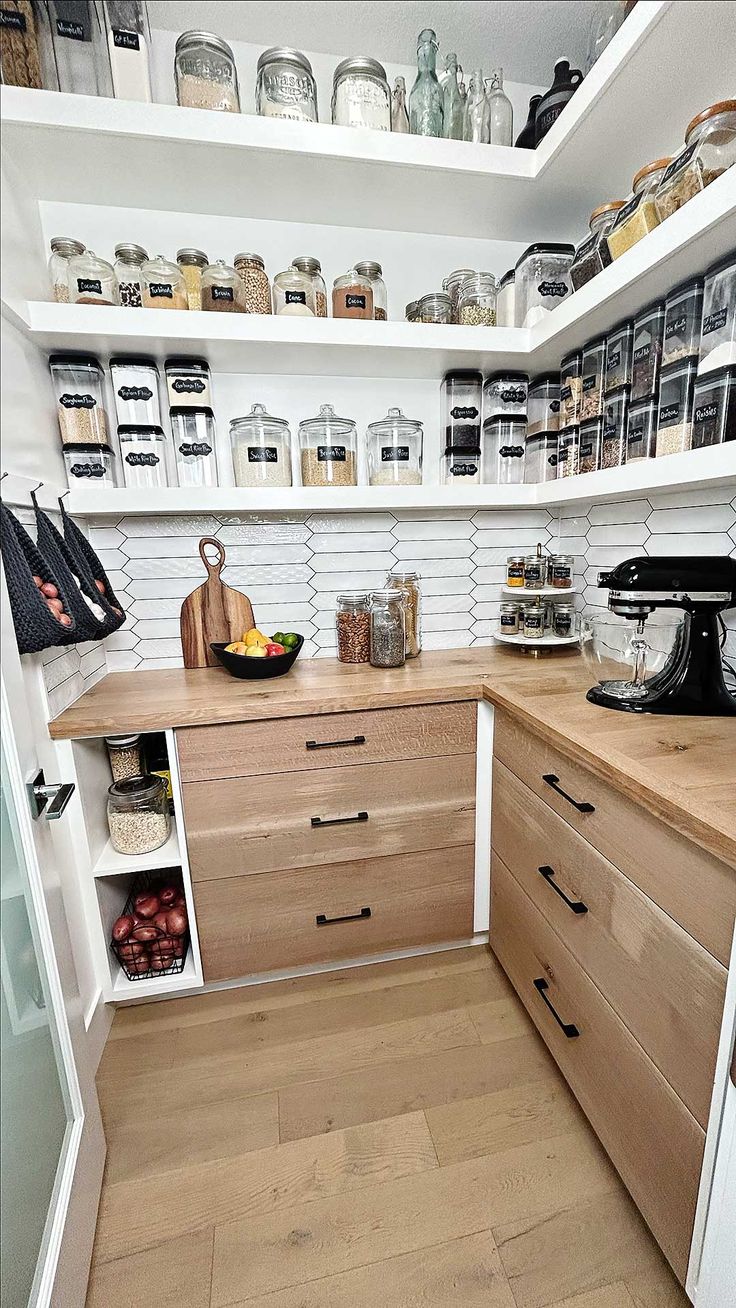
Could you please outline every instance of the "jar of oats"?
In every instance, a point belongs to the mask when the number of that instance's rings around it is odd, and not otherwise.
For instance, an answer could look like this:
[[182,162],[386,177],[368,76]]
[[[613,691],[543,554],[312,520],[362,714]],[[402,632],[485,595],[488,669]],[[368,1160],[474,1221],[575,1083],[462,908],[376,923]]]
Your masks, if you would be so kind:
[[240,253],[235,256],[234,266],[243,283],[245,291],[245,312],[252,314],[271,314],[271,289],[263,258],[259,254],[249,253]]
[[194,248],[182,248],[177,253],[176,259],[185,283],[189,310],[198,310],[202,309],[201,294],[201,286],[203,273],[209,262],[207,255],[201,250]]
[[50,242],[51,250],[51,255],[49,259],[49,277],[52,289],[53,300],[58,303],[68,303],[70,298],[69,289],[69,260],[74,256],[83,254],[86,248],[83,243],[69,237],[53,237]]
[[338,417],[331,405],[321,405],[318,416],[299,422],[302,486],[348,486],[357,484],[357,431],[355,421]]
[[117,782],[141,775],[143,771],[143,759],[140,733],[126,736],[109,737],[105,739],[113,780]]
[[233,52],[227,43],[216,35],[202,31],[188,31],[179,36],[176,43],[174,67],[178,105],[183,106],[238,113],[240,109],[237,73]]
[[111,843],[116,852],[129,855],[138,855],[153,851],[165,843],[171,833],[171,827],[166,782],[159,776],[144,774],[113,782],[108,791],[107,812]]

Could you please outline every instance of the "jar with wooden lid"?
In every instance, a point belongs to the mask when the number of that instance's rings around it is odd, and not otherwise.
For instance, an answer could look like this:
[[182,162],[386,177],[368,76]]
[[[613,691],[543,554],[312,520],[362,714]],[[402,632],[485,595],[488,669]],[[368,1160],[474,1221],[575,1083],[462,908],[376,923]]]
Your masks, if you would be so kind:
[[624,206],[624,200],[615,200],[606,203],[595,209],[589,219],[589,236],[577,247],[570,269],[570,277],[574,291],[578,290],[610,264],[612,260],[605,237],[612,227],[618,214]]
[[404,595],[405,613],[406,658],[416,657],[421,651],[421,600],[420,577],[416,571],[395,569],[387,573],[386,588],[399,590]]
[[263,258],[259,255],[254,253],[240,253],[235,256],[234,266],[243,283],[245,291],[245,312],[252,314],[271,314],[272,310],[271,295],[271,289]]
[[229,45],[217,35],[199,30],[183,32],[176,41],[174,66],[175,74],[177,101],[180,106],[236,113],[240,112],[240,107],[237,72],[233,53]]
[[142,265],[149,257],[147,251],[140,245],[128,241],[115,246],[115,263],[114,268],[118,280],[120,296],[120,303],[125,307],[142,307],[141,270]]
[[292,267],[311,279],[315,309],[315,316],[325,319],[328,315],[326,286],[321,271],[321,262],[313,256],[299,256],[292,260]]
[[316,303],[313,283],[311,276],[292,267],[276,275],[273,282],[273,311],[278,316],[316,316]]
[[339,661],[354,664],[370,662],[370,601],[367,593],[357,592],[345,592],[337,596],[336,615],[337,656]]
[[373,316],[376,321],[387,321],[387,294],[386,287],[382,274],[381,264],[368,260],[355,263],[355,270],[361,277],[365,277],[370,281],[373,292]]
[[684,149],[671,161],[658,186],[656,197],[656,208],[661,222],[701,191],[736,162],[736,99],[728,99],[716,103],[695,116],[687,126]]
[[200,249],[187,247],[179,250],[176,257],[177,264],[181,271],[185,283],[189,310],[198,310],[202,309],[201,294],[201,286],[203,273],[209,263],[208,256]]
[[90,250],[85,251],[70,258],[68,264],[69,303],[108,306],[120,304],[118,281],[113,266]]
[[321,405],[318,416],[299,422],[299,441],[301,456],[302,486],[344,486],[357,484],[357,431],[355,421],[337,416],[332,405]]
[[241,278],[235,269],[220,259],[209,265],[202,274],[201,293],[203,311],[212,312],[245,313],[245,288]]
[[162,255],[158,255],[145,261],[141,268],[142,299],[144,307],[168,310],[185,310],[189,308],[186,284],[180,268]]
[[332,305],[333,317],[367,320],[372,320],[374,316],[373,287],[369,277],[353,269],[335,279],[332,294]]
[[56,303],[69,303],[70,298],[69,279],[69,263],[72,258],[83,254],[86,248],[83,243],[72,238],[64,237],[53,237],[50,242],[51,250],[48,267],[53,299]]
[[669,157],[655,160],[638,170],[632,181],[632,193],[618,213],[606,237],[607,247],[612,259],[618,258],[658,225],[661,220],[655,200],[657,189],[671,161]]

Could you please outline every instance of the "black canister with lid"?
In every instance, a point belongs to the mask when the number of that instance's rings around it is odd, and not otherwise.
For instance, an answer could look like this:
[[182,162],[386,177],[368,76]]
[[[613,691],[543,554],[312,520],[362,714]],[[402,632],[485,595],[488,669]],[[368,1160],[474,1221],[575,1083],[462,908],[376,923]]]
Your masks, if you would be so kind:
[[455,370],[446,374],[442,384],[443,419],[446,450],[461,449],[481,449],[482,372],[473,370]]

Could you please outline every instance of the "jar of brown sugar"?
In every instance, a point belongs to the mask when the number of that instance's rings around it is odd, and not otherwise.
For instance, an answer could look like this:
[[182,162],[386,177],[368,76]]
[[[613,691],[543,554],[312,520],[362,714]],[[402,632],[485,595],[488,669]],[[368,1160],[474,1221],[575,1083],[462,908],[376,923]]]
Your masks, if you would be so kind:
[[224,260],[218,260],[206,268],[202,276],[201,294],[203,311],[241,313],[246,312],[245,303],[245,288],[242,280],[234,268],[226,264]]
[[162,255],[158,255],[146,261],[141,265],[141,279],[143,307],[172,310],[176,309],[185,310],[189,308],[186,285],[181,270]]
[[372,320],[374,316],[373,290],[371,279],[353,269],[336,279],[333,285],[332,298],[333,317],[368,320]]

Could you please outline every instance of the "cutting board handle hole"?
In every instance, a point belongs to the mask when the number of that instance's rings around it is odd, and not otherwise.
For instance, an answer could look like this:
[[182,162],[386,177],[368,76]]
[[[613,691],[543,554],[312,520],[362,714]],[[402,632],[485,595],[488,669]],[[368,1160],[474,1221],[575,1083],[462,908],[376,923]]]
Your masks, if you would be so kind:
[[[223,544],[215,538],[209,537],[205,537],[200,540],[199,549],[200,555],[209,573],[215,573],[218,577],[221,569],[225,561],[225,550]],[[213,560],[207,555],[206,546],[212,546],[217,554],[217,559]]]

